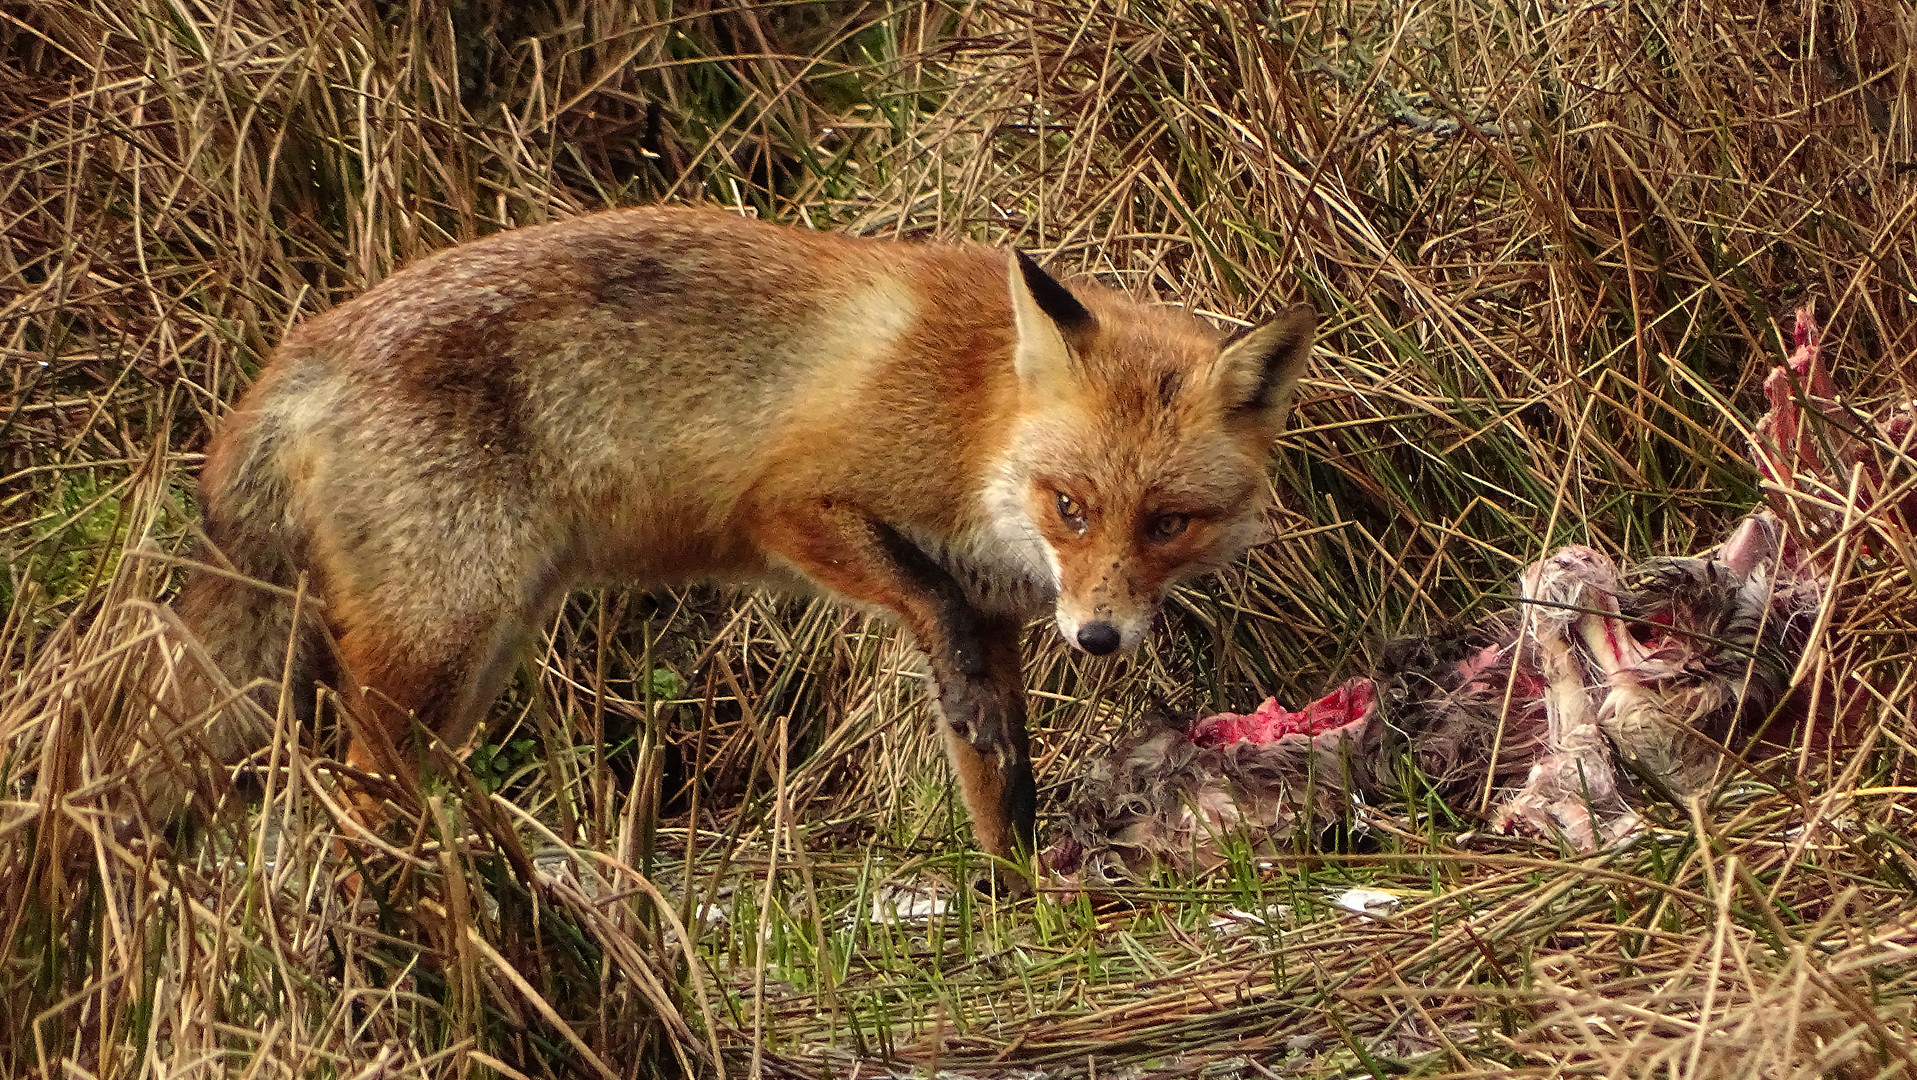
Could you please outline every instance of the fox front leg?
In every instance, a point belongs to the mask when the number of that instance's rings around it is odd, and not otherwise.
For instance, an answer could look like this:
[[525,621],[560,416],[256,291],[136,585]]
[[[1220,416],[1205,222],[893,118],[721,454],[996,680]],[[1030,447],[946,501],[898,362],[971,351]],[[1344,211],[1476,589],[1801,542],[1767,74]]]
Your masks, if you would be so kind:
[[917,642],[929,658],[945,742],[982,851],[1018,863],[1034,849],[1036,792],[1026,727],[1020,645],[1021,625],[1015,617],[980,615],[955,579],[908,539],[881,523],[875,523],[874,532],[899,568],[933,598],[933,625],[925,630],[913,629]]
[[[983,851],[1021,863],[1034,848],[1036,793],[1024,713],[1024,693],[1020,656],[1021,624],[1013,617],[976,618],[978,644],[982,648],[983,672],[946,683],[936,676],[941,725],[950,758]],[[980,722],[993,724],[991,739],[977,739]],[[985,807],[996,808],[996,813],[981,813]]]
[[759,517],[762,546],[820,584],[853,601],[887,608],[900,618],[928,658],[946,745],[982,851],[1018,863],[1032,850],[1037,797],[1025,724],[1018,627],[1014,620],[980,615],[953,576],[893,527],[853,510],[821,500],[809,514],[770,514]]

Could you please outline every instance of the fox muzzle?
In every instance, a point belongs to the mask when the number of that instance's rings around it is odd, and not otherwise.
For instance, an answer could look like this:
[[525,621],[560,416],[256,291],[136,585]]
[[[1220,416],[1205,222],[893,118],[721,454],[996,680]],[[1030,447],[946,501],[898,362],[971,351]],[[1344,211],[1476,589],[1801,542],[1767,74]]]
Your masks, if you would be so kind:
[[1144,639],[1154,612],[1147,611],[1132,619],[1118,619],[1103,611],[1095,612],[1090,619],[1082,620],[1073,616],[1061,607],[1056,611],[1056,622],[1063,637],[1076,648],[1090,655],[1102,657],[1133,649]]

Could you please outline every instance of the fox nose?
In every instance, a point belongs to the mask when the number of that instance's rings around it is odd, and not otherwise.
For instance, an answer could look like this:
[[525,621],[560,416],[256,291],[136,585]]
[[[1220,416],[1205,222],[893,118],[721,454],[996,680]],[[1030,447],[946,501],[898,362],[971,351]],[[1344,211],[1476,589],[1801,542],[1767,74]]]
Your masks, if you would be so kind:
[[1117,649],[1121,642],[1121,635],[1118,629],[1110,623],[1101,621],[1086,624],[1080,628],[1077,637],[1078,645],[1092,655],[1101,656],[1108,655]]

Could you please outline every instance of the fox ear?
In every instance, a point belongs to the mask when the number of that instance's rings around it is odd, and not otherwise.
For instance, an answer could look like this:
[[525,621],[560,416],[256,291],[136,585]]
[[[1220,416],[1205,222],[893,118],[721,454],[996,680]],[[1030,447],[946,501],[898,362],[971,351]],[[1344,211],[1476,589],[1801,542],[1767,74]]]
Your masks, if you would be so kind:
[[1014,250],[1010,259],[1008,284],[1013,307],[1017,340],[1014,364],[1023,385],[1030,390],[1059,385],[1071,376],[1071,355],[1068,345],[1084,342],[1096,329],[1096,321],[1089,311],[1063,286],[1022,252]]
[[1297,383],[1307,366],[1314,334],[1315,315],[1309,307],[1298,304],[1246,332],[1222,348],[1215,367],[1214,384],[1228,410],[1250,416],[1275,431],[1282,426]]

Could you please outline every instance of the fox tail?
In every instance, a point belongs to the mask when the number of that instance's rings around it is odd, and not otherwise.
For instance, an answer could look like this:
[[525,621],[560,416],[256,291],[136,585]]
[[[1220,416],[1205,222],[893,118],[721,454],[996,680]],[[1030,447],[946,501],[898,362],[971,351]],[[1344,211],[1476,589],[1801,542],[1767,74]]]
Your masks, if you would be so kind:
[[225,769],[268,744],[277,719],[309,720],[316,704],[312,687],[324,655],[318,600],[301,574],[309,532],[295,506],[284,460],[285,428],[268,414],[235,414],[209,454],[202,481],[205,534],[173,609],[178,633],[167,635],[166,657],[149,684],[146,713],[131,765],[136,787],[152,816],[166,821],[179,817],[193,794]]

